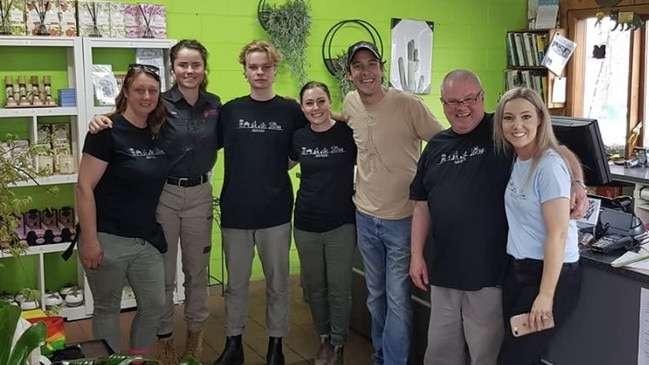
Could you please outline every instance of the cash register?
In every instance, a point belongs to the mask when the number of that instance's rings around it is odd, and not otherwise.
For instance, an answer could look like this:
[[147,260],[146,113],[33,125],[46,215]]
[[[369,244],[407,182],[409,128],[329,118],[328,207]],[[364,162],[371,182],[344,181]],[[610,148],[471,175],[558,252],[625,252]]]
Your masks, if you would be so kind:
[[[641,219],[634,214],[633,207],[633,198],[628,196],[622,196],[614,198],[609,198],[597,196],[596,198],[601,200],[601,205],[598,220],[593,237],[584,236],[588,233],[588,230],[581,232],[580,239],[581,244],[587,243],[593,251],[604,253],[608,253],[620,250],[634,250],[640,245],[649,241],[649,236],[645,231],[645,227]],[[584,242],[587,240],[591,242]]]

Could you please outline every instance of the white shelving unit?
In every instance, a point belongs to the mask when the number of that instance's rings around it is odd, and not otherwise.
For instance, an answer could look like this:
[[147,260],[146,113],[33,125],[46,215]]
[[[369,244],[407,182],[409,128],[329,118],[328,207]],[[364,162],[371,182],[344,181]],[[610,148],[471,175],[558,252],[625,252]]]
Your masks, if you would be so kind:
[[[71,152],[80,160],[84,138],[88,130],[87,125],[92,116],[99,114],[107,114],[113,110],[113,106],[94,106],[94,92],[92,78],[93,50],[100,48],[111,49],[130,49],[145,48],[162,49],[165,64],[164,75],[167,85],[171,85],[168,63],[169,57],[169,49],[175,44],[175,40],[157,39],[120,39],[73,37],[30,37],[0,36],[0,53],[12,47],[64,48],[66,52],[68,83],[65,87],[77,89],[77,107],[4,108],[0,108],[0,123],[2,118],[26,118],[29,124],[29,141],[36,141],[38,123],[40,118],[64,116],[70,116]],[[79,283],[83,290],[84,304],[77,307],[62,307],[62,316],[70,320],[92,317],[94,301],[80,263],[77,270]],[[44,255],[64,251],[70,243],[60,243],[40,246],[31,246],[27,254],[38,256],[38,284],[43,298],[45,294],[45,276]],[[76,174],[69,175],[54,175],[16,183],[16,187],[40,185],[74,184],[78,178]],[[180,253],[177,260],[177,284],[174,296],[175,303],[184,302],[184,289],[182,285],[184,278],[181,268]],[[123,298],[122,308],[129,308],[137,306],[134,298]],[[0,258],[7,257],[8,253],[0,249]],[[55,90],[63,85],[53,85]]]
[[[36,246],[30,246],[26,253],[22,254],[25,256],[37,256],[37,266],[38,276],[37,274],[38,287],[40,291],[41,303],[41,309],[45,310],[45,304],[43,299],[46,295],[45,290],[45,267],[44,263],[45,255],[60,253],[66,250],[70,243],[68,242],[62,242],[64,243],[51,244]],[[92,314],[92,312],[88,313],[88,309],[84,304],[76,307],[61,306],[61,316],[65,317],[68,320],[75,320],[87,318]],[[5,250],[0,250],[0,258],[7,258],[12,256]],[[78,267],[77,274],[79,282],[83,281],[83,271]]]

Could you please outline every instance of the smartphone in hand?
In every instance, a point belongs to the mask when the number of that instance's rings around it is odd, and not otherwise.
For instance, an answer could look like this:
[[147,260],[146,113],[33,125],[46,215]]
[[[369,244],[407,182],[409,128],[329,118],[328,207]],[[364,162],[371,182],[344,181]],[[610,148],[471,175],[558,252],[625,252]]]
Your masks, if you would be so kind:
[[515,315],[510,318],[510,324],[512,333],[514,337],[518,337],[526,335],[532,333],[552,328],[556,325],[554,322],[553,317],[543,320],[544,324],[543,328],[533,328],[530,324],[529,318],[530,314],[528,313],[523,313],[521,314]]

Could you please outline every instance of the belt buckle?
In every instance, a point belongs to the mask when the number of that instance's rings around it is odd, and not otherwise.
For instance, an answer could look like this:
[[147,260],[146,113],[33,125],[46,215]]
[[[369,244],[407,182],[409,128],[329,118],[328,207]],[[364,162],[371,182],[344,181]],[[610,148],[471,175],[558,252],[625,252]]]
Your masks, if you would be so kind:
[[178,178],[177,186],[180,187],[182,187],[183,181],[189,181],[189,178],[184,178],[184,177],[182,178]]

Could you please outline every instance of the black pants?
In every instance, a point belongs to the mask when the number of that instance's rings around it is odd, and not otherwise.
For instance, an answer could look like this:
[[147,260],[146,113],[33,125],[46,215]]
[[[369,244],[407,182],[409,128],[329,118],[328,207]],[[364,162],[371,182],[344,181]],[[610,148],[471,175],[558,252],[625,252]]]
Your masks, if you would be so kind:
[[530,259],[516,260],[510,257],[503,289],[503,317],[505,321],[505,337],[499,355],[499,365],[534,365],[541,364],[541,358],[545,355],[556,332],[565,322],[576,306],[580,289],[581,271],[578,262],[564,264],[562,268],[555,292],[553,306],[554,328],[518,337],[513,337],[509,320],[514,315],[529,312],[535,299],[538,295],[543,269],[543,261]]

